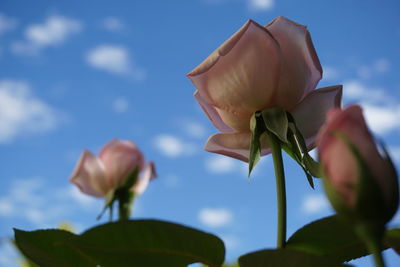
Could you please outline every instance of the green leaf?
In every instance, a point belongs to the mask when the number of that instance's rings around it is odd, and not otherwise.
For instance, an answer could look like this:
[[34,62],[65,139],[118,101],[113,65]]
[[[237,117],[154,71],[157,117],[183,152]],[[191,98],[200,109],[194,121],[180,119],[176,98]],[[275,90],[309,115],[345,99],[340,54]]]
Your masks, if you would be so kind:
[[57,229],[45,230],[40,230],[29,232],[14,229],[16,244],[21,252],[32,261],[40,266],[46,267],[48,266],[69,267],[73,267],[95,266],[95,263],[88,258],[80,254],[78,250],[73,247],[65,245],[70,240],[76,238],[76,235],[67,231]]
[[110,223],[92,228],[80,235],[76,235],[60,230],[42,230],[30,232],[15,230],[17,244],[23,253],[41,266],[45,267],[49,266],[94,266],[111,267],[115,266],[122,267],[135,266],[158,267],[183,267],[198,262],[211,266],[221,266],[224,260],[225,250],[223,242],[216,236],[177,224],[154,220],[135,220]]
[[255,112],[252,116],[250,120],[250,129],[252,133],[250,145],[249,164],[249,170],[248,174],[249,178],[253,169],[260,159],[261,155],[261,141],[260,139],[265,130],[265,126],[263,124],[260,112]]
[[276,135],[282,142],[286,143],[288,142],[287,138],[288,128],[288,120],[286,111],[280,108],[271,108],[269,109],[264,110],[261,112],[265,125],[265,126],[268,130]]
[[350,266],[339,263],[330,261],[330,259],[300,251],[290,249],[286,249],[272,250],[263,250],[251,253],[244,255],[239,258],[239,266],[242,267],[296,267],[300,266],[315,267],[331,267]]
[[369,253],[363,243],[358,237],[351,226],[342,222],[337,216],[331,216],[313,222],[305,226],[294,233],[287,242],[287,248],[289,248],[314,254],[328,257],[339,262],[347,261],[368,255]]
[[400,255],[400,229],[398,228],[394,228],[396,229],[391,229],[387,231],[386,230],[385,242],[387,245],[393,249]]

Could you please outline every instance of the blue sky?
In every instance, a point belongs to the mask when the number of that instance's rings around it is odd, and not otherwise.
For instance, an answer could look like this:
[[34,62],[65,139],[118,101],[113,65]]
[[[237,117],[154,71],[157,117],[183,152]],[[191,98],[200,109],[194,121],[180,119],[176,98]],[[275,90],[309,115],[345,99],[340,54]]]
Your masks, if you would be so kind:
[[[400,3],[395,0],[382,1],[372,0],[304,1],[266,0],[118,1],[98,1],[89,5],[81,1],[36,1],[27,6],[26,1],[3,0],[0,9],[0,158],[0,238],[12,236],[12,227],[27,229],[55,227],[62,221],[71,222],[79,232],[98,223],[95,219],[104,202],[82,195],[67,181],[82,150],[86,148],[97,153],[103,144],[115,137],[134,141],[145,154],[147,159],[156,161],[159,177],[135,203],[134,218],[153,218],[171,220],[218,234],[226,241],[229,261],[248,251],[275,246],[275,187],[271,157],[266,156],[257,166],[249,182],[246,175],[246,165],[238,161],[206,152],[201,149],[208,136],[217,132],[193,98],[194,88],[185,75],[199,63],[250,18],[264,25],[280,14],[308,26],[324,70],[324,77],[318,87],[344,84],[344,103],[362,103],[370,126],[388,146],[396,164],[400,167],[400,80],[398,74],[400,67]],[[310,221],[332,213],[318,182],[315,190],[310,189],[302,172],[290,159],[286,158],[288,197],[288,234]],[[14,266],[14,254],[9,246],[3,244],[0,248],[0,266]],[[393,267],[400,259],[389,251],[386,257]],[[356,261],[357,266],[371,266],[369,258]],[[400,215],[392,223],[400,225]]]

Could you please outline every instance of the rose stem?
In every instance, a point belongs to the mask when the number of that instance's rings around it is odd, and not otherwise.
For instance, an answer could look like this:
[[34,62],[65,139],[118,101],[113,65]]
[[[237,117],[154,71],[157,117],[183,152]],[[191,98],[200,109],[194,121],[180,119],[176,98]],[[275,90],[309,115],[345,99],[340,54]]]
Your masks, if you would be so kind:
[[133,198],[133,195],[128,191],[126,192],[121,193],[118,199],[119,213],[118,221],[128,220],[131,214],[131,206]]
[[272,152],[273,159],[275,172],[277,193],[277,206],[278,210],[277,233],[277,248],[284,248],[286,241],[286,227],[287,223],[286,214],[286,196],[285,179],[283,163],[281,150],[281,146],[276,136],[272,132],[267,131],[268,138],[269,142]]

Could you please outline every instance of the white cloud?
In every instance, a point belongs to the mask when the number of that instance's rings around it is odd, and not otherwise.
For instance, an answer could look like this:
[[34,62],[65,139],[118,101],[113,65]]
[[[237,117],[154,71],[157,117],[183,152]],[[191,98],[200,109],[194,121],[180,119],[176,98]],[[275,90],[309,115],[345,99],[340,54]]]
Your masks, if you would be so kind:
[[119,32],[123,30],[125,26],[124,25],[122,21],[119,18],[115,17],[108,17],[104,19],[102,24],[104,28],[105,29],[111,32]]
[[233,219],[233,215],[231,211],[227,209],[223,208],[204,208],[199,211],[198,217],[201,223],[202,223],[210,227],[220,227],[225,226],[231,223]]
[[385,134],[400,129],[400,122],[398,119],[400,116],[400,104],[396,102],[394,98],[386,94],[383,88],[367,86],[363,83],[357,80],[352,80],[344,82],[344,93],[345,99],[359,102],[362,107],[363,107],[366,120],[370,128],[377,134]]
[[[17,179],[13,180],[0,201],[0,217],[14,219],[16,218],[25,220],[36,227],[53,227],[63,220],[66,220],[68,215],[71,215],[75,211],[83,208],[91,211],[95,210],[100,211],[102,206],[96,204],[103,204],[95,198],[89,198],[70,186],[58,188],[50,187],[43,179],[35,178],[28,178],[26,179]],[[79,205],[70,204],[74,202]]]
[[211,156],[205,160],[205,166],[208,171],[215,174],[220,174],[229,173],[235,171],[240,167],[237,160],[234,159],[226,156],[220,155],[213,155]]
[[117,113],[125,113],[129,108],[129,104],[126,98],[120,97],[118,98],[116,98],[112,103],[113,110]]
[[94,48],[86,54],[86,59],[87,63],[93,67],[105,71],[115,74],[122,75],[130,76],[137,80],[142,80],[145,76],[145,72],[133,64],[131,60],[129,51],[125,47],[116,45],[101,45]]
[[357,72],[360,78],[367,79],[371,78],[372,77],[377,74],[380,74],[385,73],[389,71],[391,66],[390,61],[384,58],[381,58],[376,60],[370,65],[363,65],[358,68]]
[[186,133],[192,137],[202,139],[206,135],[206,131],[205,127],[201,124],[197,122],[193,121],[188,121],[183,123],[184,129]]
[[325,66],[323,69],[323,79],[329,81],[337,79],[340,75],[339,76],[339,71],[335,68],[331,66]]
[[400,146],[394,146],[390,147],[390,145],[388,148],[390,156],[391,156],[393,161],[399,163],[400,165]]
[[68,192],[67,196],[71,197],[71,199],[78,203],[81,206],[85,208],[92,208],[96,201],[94,198],[84,194],[75,186],[73,186],[71,185],[68,190]]
[[274,0],[247,0],[250,10],[255,11],[259,11],[270,10],[274,7],[275,3]]
[[400,129],[400,105],[390,106],[391,105],[385,106],[366,104],[362,104],[362,105],[368,126],[377,134],[385,134]]
[[17,20],[14,18],[9,17],[3,14],[0,14],[0,35],[11,31],[14,30],[17,25]]
[[358,80],[348,80],[343,83],[343,86],[344,90],[343,90],[345,98],[351,100],[357,100],[367,102],[386,102],[387,99],[388,101],[388,96],[387,96],[382,88],[378,87],[373,87],[365,85],[365,84]]
[[177,157],[185,155],[190,155],[194,154],[196,150],[196,146],[194,144],[188,143],[187,143],[176,137],[171,135],[166,134],[163,134],[156,136],[153,141],[154,146],[159,150],[159,152],[166,156],[171,157]]
[[38,98],[34,96],[30,87],[27,83],[16,80],[0,80],[0,143],[12,142],[17,136],[27,135],[46,132],[55,128],[58,122],[57,119],[57,111]]
[[316,214],[329,209],[329,203],[324,195],[320,194],[309,194],[311,195],[306,195],[303,200],[301,207],[302,212],[308,215]]
[[81,23],[77,20],[58,15],[50,15],[46,20],[46,21],[40,24],[33,24],[28,26],[25,31],[25,40],[12,44],[12,51],[18,54],[34,54],[40,52],[41,49],[51,46],[59,45],[63,43],[70,37],[75,34],[80,32],[82,28]]
[[8,200],[3,198],[4,199],[0,199],[0,216],[7,217],[11,216],[12,215],[14,210],[13,211],[13,206]]

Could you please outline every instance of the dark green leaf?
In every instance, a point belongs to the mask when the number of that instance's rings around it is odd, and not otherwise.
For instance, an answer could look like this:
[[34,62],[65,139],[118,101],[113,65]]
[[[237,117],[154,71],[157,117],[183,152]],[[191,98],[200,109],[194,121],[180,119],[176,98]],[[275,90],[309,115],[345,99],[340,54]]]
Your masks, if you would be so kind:
[[296,231],[289,239],[287,243],[287,248],[294,249],[314,254],[328,257],[339,262],[349,261],[369,254],[363,243],[355,233],[350,225],[344,223],[336,216],[331,216],[313,222]]
[[289,249],[281,249],[277,250],[263,250],[251,253],[244,255],[239,258],[239,266],[242,267],[296,267],[300,266],[315,267],[332,267],[349,266],[337,262],[333,262],[328,258],[311,254],[305,252]]
[[55,229],[49,230],[40,230],[28,232],[15,229],[15,240],[18,247],[21,252],[35,263],[43,267],[51,267],[55,266],[62,267],[74,267],[95,266],[95,262],[90,260],[90,258],[81,255],[78,250],[73,247],[65,245],[70,240],[75,238],[77,236],[67,231]]
[[[74,235],[64,231],[54,230],[27,232],[16,230],[17,244],[24,253],[34,261],[45,267],[50,266],[83,266],[122,267],[135,266],[158,267],[183,267],[198,262],[213,266],[221,266],[224,260],[225,252],[224,244],[220,239],[213,235],[180,225],[167,222],[152,220],[136,220],[134,221],[125,221],[105,224],[93,228],[80,235]],[[42,232],[48,233],[45,237]]]
[[287,138],[288,128],[288,120],[286,111],[280,108],[271,108],[262,111],[262,117],[264,121],[265,125],[265,126],[268,130],[276,135],[282,142],[286,143],[288,142]]

